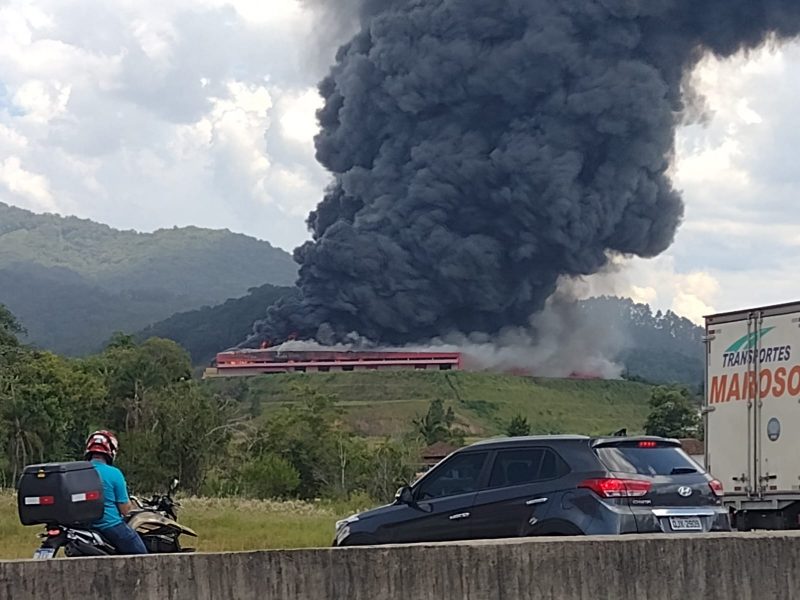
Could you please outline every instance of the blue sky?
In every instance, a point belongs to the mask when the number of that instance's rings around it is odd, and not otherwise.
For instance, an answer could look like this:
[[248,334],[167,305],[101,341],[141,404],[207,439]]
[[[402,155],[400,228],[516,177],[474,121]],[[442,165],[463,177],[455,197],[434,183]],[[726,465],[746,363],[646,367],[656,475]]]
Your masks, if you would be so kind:
[[[145,230],[189,224],[238,230],[289,249],[306,239],[304,219],[319,199],[328,177],[313,158],[314,112],[321,102],[314,89],[333,46],[320,47],[309,42],[318,19],[293,0],[115,0],[7,0],[0,5],[0,200],[36,211],[78,215],[118,227]],[[621,260],[613,271],[580,283],[582,293],[616,292],[698,319],[702,313],[797,299],[792,267],[800,257],[800,225],[795,196],[800,180],[796,150],[800,145],[800,117],[795,106],[800,86],[800,43],[722,62],[706,59],[693,76],[706,102],[705,121],[680,130],[673,179],[684,194],[687,216],[672,248],[656,260]]]

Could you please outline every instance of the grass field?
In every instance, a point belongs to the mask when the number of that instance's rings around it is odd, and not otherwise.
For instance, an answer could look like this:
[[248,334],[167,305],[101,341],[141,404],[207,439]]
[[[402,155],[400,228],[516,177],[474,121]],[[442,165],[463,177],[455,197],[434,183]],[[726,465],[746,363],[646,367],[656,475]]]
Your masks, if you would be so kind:
[[298,385],[334,395],[345,412],[345,418],[357,432],[369,436],[391,435],[408,431],[412,419],[425,413],[431,400],[439,397],[454,409],[460,425],[473,437],[494,435],[502,432],[506,423],[517,413],[528,417],[534,433],[568,433],[605,434],[624,427],[633,432],[641,431],[649,410],[650,387],[640,383],[618,380],[560,380],[465,372],[433,372],[398,371],[388,372],[315,373],[279,374],[225,382],[213,381],[208,384],[246,386],[246,400],[266,411],[299,401],[296,390]]
[[[567,433],[606,434],[624,427],[632,433],[641,431],[649,410],[648,404],[651,388],[644,384],[625,381],[539,379],[535,378],[461,372],[428,372],[398,371],[275,375],[226,381],[210,381],[207,385],[237,390],[243,401],[266,412],[301,401],[297,386],[333,395],[343,410],[345,420],[360,434],[377,437],[409,432],[412,420],[426,412],[431,401],[439,397],[456,412],[458,424],[467,431],[469,440],[502,433],[507,422],[517,413],[527,417],[534,433]],[[201,534],[196,547],[201,551],[240,550],[329,546],[336,519],[373,505],[369,500],[344,504],[188,498],[182,501],[180,519]],[[18,522],[14,492],[0,490],[0,558],[26,558],[31,556],[38,543],[39,527],[23,527]]]
[[[336,504],[331,503],[281,502],[227,499],[189,498],[181,500],[179,519],[198,533],[199,539],[183,538],[185,546],[196,546],[199,551],[233,551],[280,548],[324,547],[331,545],[336,520],[373,505],[367,501]],[[30,558],[38,545],[37,534],[43,530],[37,526],[25,527],[19,524],[14,491],[0,491],[0,559]]]

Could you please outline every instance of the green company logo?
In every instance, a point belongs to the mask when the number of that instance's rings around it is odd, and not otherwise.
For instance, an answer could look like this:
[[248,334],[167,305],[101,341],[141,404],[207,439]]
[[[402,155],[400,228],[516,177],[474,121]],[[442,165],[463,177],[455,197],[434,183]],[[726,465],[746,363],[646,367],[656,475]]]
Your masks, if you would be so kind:
[[731,345],[725,352],[728,353],[735,353],[744,350],[748,350],[756,347],[759,339],[763,337],[776,327],[768,327],[759,331],[755,331],[744,336]]

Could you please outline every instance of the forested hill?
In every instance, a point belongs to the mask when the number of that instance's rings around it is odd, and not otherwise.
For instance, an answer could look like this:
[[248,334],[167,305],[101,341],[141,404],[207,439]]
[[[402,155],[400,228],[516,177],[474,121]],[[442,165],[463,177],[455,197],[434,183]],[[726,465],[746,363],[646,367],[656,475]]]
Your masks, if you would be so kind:
[[653,311],[649,305],[636,303],[631,298],[601,297],[580,302],[590,318],[619,329],[624,335],[624,342],[616,358],[625,366],[627,376],[653,382],[674,382],[697,386],[702,384],[704,374],[703,341],[704,329],[693,322],[672,312]]
[[250,290],[246,296],[229,300],[218,306],[208,307],[176,314],[139,332],[135,337],[140,342],[152,337],[171,339],[189,351],[194,365],[208,365],[218,352],[236,345],[243,341],[252,331],[254,321],[263,317],[265,309],[281,298],[299,295],[299,288],[265,285]]
[[[648,305],[635,303],[627,298],[601,297],[579,302],[580,307],[588,319],[606,324],[608,328],[622,333],[623,342],[615,355],[607,357],[624,364],[626,377],[661,383],[681,383],[695,387],[701,385],[703,374],[702,328],[672,312],[653,312]],[[245,297],[228,301],[221,305],[178,314],[137,334],[138,339],[143,340],[152,336],[173,339],[189,351],[195,365],[207,365],[218,351],[230,347],[243,340],[252,330],[252,322],[264,316],[264,309],[281,297],[298,293],[296,288],[277,288],[269,285],[254,289]]]
[[88,220],[54,215],[40,215],[0,203],[0,302],[8,306],[28,330],[27,342],[67,354],[81,354],[94,351],[116,330],[135,331],[178,312],[215,304],[246,294],[251,288],[265,284],[292,285],[296,276],[296,266],[288,253],[257,239],[223,230],[211,230],[192,227],[161,230],[151,233],[118,230]]

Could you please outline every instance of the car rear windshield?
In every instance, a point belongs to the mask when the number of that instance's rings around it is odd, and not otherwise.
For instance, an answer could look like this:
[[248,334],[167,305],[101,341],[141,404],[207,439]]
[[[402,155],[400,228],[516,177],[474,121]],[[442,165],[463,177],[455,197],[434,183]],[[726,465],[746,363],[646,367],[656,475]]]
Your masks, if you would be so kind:
[[612,446],[596,448],[596,452],[604,466],[613,472],[647,475],[652,476],[662,476],[699,473],[703,472],[701,467],[679,448],[672,446],[664,446],[649,448],[645,448],[634,446]]

